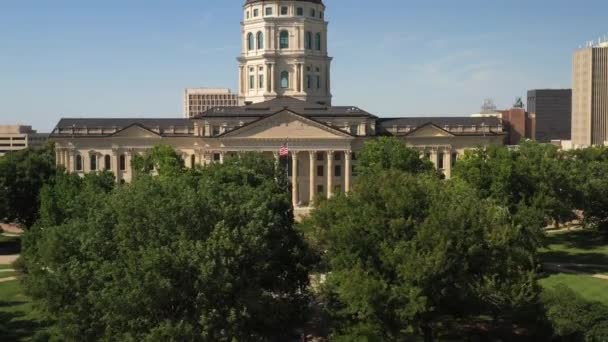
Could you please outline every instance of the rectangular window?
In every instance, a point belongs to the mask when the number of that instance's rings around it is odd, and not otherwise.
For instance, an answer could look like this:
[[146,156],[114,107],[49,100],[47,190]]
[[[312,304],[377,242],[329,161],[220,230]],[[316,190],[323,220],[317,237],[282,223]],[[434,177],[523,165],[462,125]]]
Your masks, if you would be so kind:
[[246,11],[246,19],[249,19],[250,18],[250,14],[249,11]]
[[358,125],[356,124],[354,124],[350,126],[350,133],[353,135],[358,135]]
[[270,16],[273,14],[273,10],[272,7],[267,7],[266,6],[265,11],[266,16]]
[[451,154],[453,155],[452,156],[451,165],[454,166],[458,159],[458,153],[456,152]]
[[254,75],[250,75],[249,84],[250,91],[251,89],[255,89],[255,77]]
[[357,154],[354,152],[352,152],[351,155],[351,160],[356,161],[357,159]]
[[212,136],[218,136],[220,134],[220,130],[219,126],[213,126],[212,129]]
[[320,89],[321,87],[321,79],[319,75],[317,75],[316,78],[316,85],[317,89]]
[[322,165],[317,165],[317,177],[323,177],[324,175],[324,166]]
[[314,18],[315,16],[316,18],[316,13],[315,9],[311,9],[310,12],[310,16]]
[[323,161],[324,159],[324,153],[322,152],[317,152],[317,161]]
[[259,80],[259,88],[262,89],[264,88],[264,76],[262,75],[260,75],[258,76]]
[[303,12],[304,12],[303,8],[299,7],[298,7],[296,12],[297,14],[297,16],[303,16]]
[[319,194],[323,194],[324,192],[324,186],[322,185],[317,185],[317,193]]
[[284,6],[282,7],[281,8],[281,15],[288,15],[288,7]]
[[258,9],[254,9],[253,12],[253,17],[257,17],[259,15],[259,11]]
[[442,153],[438,153],[437,159],[438,158],[437,164],[437,168],[440,170],[444,169],[444,154]]
[[97,157],[95,155],[91,155],[90,158],[90,170],[92,171],[96,171],[97,169]]
[[311,77],[312,76],[308,75],[306,76],[307,88],[308,89],[312,88],[311,87]]
[[221,160],[221,156],[220,153],[214,153],[213,156],[213,161],[218,162]]
[[321,19],[324,19],[324,12],[322,11],[320,11],[319,16]]
[[119,160],[119,167],[120,171],[125,171],[126,169],[126,159],[125,155],[120,155]]
[[341,154],[337,152],[335,153],[334,154],[334,160],[337,161],[341,161]]
[[334,168],[334,176],[337,177],[341,177],[342,175],[342,170],[341,165],[335,165]]

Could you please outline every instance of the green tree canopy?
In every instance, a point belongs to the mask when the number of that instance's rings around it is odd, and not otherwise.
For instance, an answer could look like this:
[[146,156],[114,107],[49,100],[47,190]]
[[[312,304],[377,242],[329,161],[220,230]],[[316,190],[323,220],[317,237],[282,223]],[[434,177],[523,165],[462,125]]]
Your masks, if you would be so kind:
[[530,241],[524,227],[515,226],[508,211],[488,200],[480,199],[475,190],[462,181],[441,181],[430,175],[418,176],[395,170],[383,170],[370,177],[360,177],[357,189],[347,196],[340,196],[322,203],[303,224],[308,236],[323,259],[327,274],[326,292],[329,310],[335,321],[334,339],[348,341],[354,340],[401,341],[411,339],[411,335],[424,335],[428,340],[432,339],[434,328],[446,317],[461,317],[471,314],[508,315],[534,305],[539,290],[535,279],[536,245]]
[[184,162],[180,155],[175,150],[173,147],[166,145],[157,145],[142,155],[137,154],[133,156],[132,162],[131,166],[135,177],[142,175],[150,175],[154,173],[161,177],[171,176],[182,173],[184,170]]
[[40,201],[39,197],[41,188],[47,182],[56,174],[54,148],[50,145],[42,149],[27,149],[8,153],[4,156],[0,158],[0,220],[9,221],[15,221],[29,228],[37,219]]
[[501,205],[508,207],[511,213],[517,217],[519,209],[536,210],[540,213],[539,224],[543,225],[549,221],[564,222],[574,218],[573,211],[576,207],[576,184],[567,165],[563,160],[563,154],[559,152],[555,146],[548,144],[539,144],[535,142],[524,142],[514,150],[501,146],[491,146],[469,151],[464,156],[456,165],[453,173],[455,178],[463,179],[477,189],[481,198],[489,198]]
[[[306,314],[309,254],[300,234],[294,229],[293,213],[284,174],[275,172],[274,163],[257,155],[246,155],[241,158],[227,159],[224,164],[191,170],[176,169],[174,174],[160,170],[167,177],[155,177],[142,173],[130,184],[108,189],[101,180],[71,178],[56,183],[46,191],[57,196],[58,200],[51,196],[48,211],[57,211],[56,215],[44,214],[54,226],[40,226],[26,235],[27,248],[25,258],[28,273],[25,279],[26,288],[37,304],[56,319],[59,338],[67,340],[180,341],[285,341]],[[87,203],[88,209],[61,200],[69,192],[76,202]]]
[[373,174],[382,170],[398,170],[417,174],[431,171],[434,169],[433,165],[429,160],[423,159],[418,151],[408,148],[403,141],[395,137],[381,137],[377,139],[366,141],[364,147],[358,156],[358,164],[357,169],[359,174],[363,175],[368,174]]

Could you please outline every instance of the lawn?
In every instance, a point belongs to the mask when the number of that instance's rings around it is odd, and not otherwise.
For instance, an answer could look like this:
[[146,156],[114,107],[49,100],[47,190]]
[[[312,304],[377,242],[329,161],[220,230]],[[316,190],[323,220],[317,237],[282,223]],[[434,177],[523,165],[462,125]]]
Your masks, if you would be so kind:
[[551,234],[548,237],[548,246],[540,250],[540,256],[543,263],[558,264],[577,274],[570,274],[555,272],[546,274],[546,277],[540,280],[540,284],[546,288],[550,288],[560,283],[564,284],[586,299],[603,302],[608,305],[608,280],[593,278],[593,274],[608,274],[608,243],[597,232],[584,230]]
[[547,241],[548,246],[540,250],[541,256],[541,260],[545,263],[584,264],[596,265],[598,267],[582,267],[590,273],[608,273],[608,244],[602,236],[593,231],[584,230],[578,231],[550,234]]
[[10,282],[0,283],[0,341],[29,341],[39,331],[44,329],[45,325],[35,310],[33,310],[30,300],[22,293],[19,281],[15,280]]
[[540,280],[541,285],[546,288],[551,288],[560,283],[567,285],[570,288],[584,298],[590,301],[598,301],[608,305],[608,280],[599,279],[593,278],[588,275],[581,275],[565,274],[555,274]]

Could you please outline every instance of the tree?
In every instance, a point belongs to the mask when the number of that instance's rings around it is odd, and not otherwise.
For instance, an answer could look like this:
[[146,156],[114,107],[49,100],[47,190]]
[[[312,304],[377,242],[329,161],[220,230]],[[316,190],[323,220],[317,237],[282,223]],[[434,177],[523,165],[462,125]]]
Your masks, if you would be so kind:
[[132,162],[132,167],[135,177],[146,174],[150,175],[154,173],[161,177],[176,175],[184,171],[184,162],[180,155],[170,146],[166,145],[157,145],[142,155],[134,155]]
[[529,241],[522,227],[515,226],[508,211],[488,200],[480,199],[474,189],[462,181],[441,181],[430,175],[417,175],[395,170],[382,170],[373,175],[359,178],[355,191],[347,196],[340,196],[320,204],[303,224],[312,243],[320,253],[327,268],[327,281],[325,289],[329,310],[335,322],[333,338],[337,340],[370,340],[399,341],[411,339],[411,334],[423,335],[427,341],[433,340],[435,327],[446,317],[464,317],[477,314],[508,315],[534,304],[539,291],[534,275],[536,245]]
[[554,330],[555,335],[560,337],[567,341],[604,341],[608,336],[608,307],[598,302],[589,302],[579,296],[566,286],[561,284],[553,288],[544,291],[542,297],[542,301],[546,311],[546,315]]
[[[142,173],[130,184],[108,189],[102,186],[93,192],[94,187],[105,182],[88,180],[91,189],[85,191],[87,180],[57,182],[49,193],[65,193],[64,187],[93,208],[82,211],[61,200],[48,200],[56,204],[48,207],[60,209],[58,215],[44,215],[54,219],[57,224],[28,232],[25,238],[29,247],[24,254],[28,272],[25,281],[27,291],[42,308],[57,320],[59,338],[63,340],[188,341],[284,341],[304,319],[307,305],[309,254],[300,234],[294,229],[293,214],[289,195],[282,186],[285,176],[275,171],[274,162],[257,155],[246,155],[241,158],[227,159],[223,165],[216,164],[192,170],[159,171],[166,176],[157,177]],[[70,190],[70,183],[78,183]]]
[[4,157],[0,157],[0,220],[7,221],[14,221],[21,224],[26,227],[33,225],[37,218],[38,210],[40,201],[39,196],[40,191],[44,184],[50,180],[56,173],[54,152],[54,148],[50,145],[42,149],[27,149],[6,154]]
[[535,142],[525,142],[513,150],[500,146],[491,146],[471,151],[467,151],[464,158],[457,163],[454,170],[454,177],[463,179],[477,189],[481,198],[489,198],[501,205],[508,207],[511,213],[518,219],[518,209],[528,210],[532,208],[542,213],[536,225],[544,226],[552,221],[557,223],[566,222],[575,218],[574,213],[576,206],[576,183],[561,152],[554,146],[549,144],[539,144]]
[[373,174],[381,170],[399,170],[416,174],[420,173],[431,172],[434,168],[432,163],[428,160],[421,158],[418,151],[408,148],[404,142],[394,137],[381,137],[374,140],[366,141],[364,147],[358,157],[358,164],[357,169],[359,174]]

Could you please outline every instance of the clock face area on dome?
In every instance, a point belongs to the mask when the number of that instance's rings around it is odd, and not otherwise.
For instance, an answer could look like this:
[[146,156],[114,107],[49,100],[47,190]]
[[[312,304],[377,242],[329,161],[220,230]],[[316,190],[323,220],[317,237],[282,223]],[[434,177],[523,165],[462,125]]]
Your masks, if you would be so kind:
[[303,101],[331,105],[330,70],[332,58],[328,56],[327,28],[329,23],[325,20],[325,6],[321,0],[293,1],[250,0],[245,2],[243,9],[242,34],[242,50],[239,59],[239,94],[246,103],[256,103],[270,100],[280,96],[290,96]]

